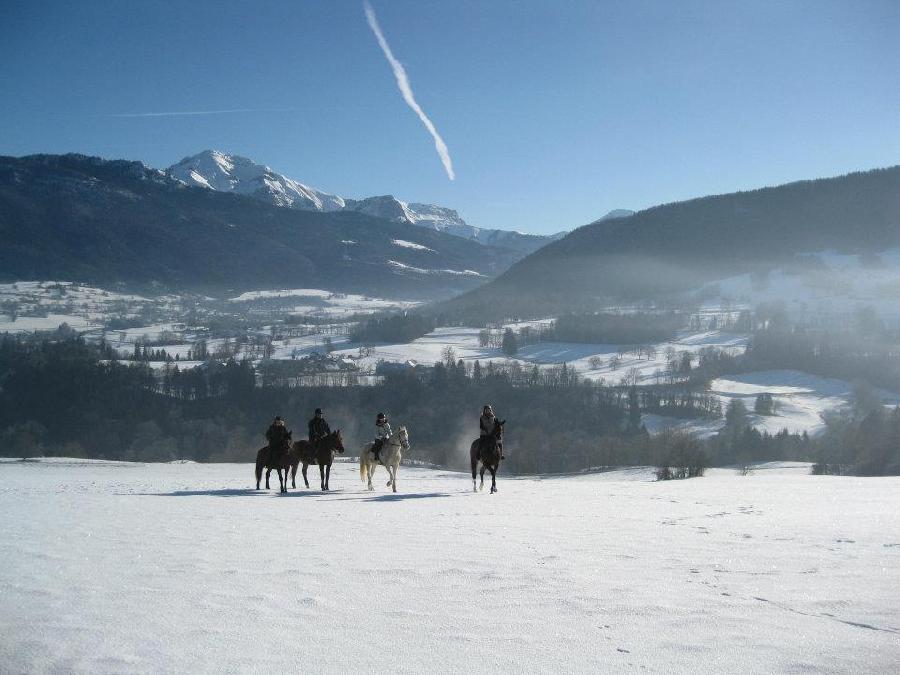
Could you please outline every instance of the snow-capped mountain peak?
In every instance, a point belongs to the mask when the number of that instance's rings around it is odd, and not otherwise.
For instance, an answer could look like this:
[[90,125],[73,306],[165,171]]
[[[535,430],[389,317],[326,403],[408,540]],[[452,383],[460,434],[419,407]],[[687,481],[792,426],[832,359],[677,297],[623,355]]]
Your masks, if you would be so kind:
[[184,159],[167,170],[170,175],[188,185],[194,185],[220,191],[251,195],[271,202],[276,205],[318,211],[333,211],[343,209],[345,205],[343,198],[313,188],[275,172],[270,167],[256,163],[247,158],[214,150],[208,150]]
[[206,150],[196,155],[185,158],[167,170],[168,175],[188,185],[252,196],[278,206],[308,210],[327,211],[349,210],[392,221],[412,224],[488,245],[500,246],[526,254],[559,237],[555,235],[547,237],[503,230],[485,229],[469,225],[455,209],[424,203],[408,203],[390,195],[376,196],[357,200],[323,192],[280,174],[268,167],[241,156],[224,153],[216,150]]

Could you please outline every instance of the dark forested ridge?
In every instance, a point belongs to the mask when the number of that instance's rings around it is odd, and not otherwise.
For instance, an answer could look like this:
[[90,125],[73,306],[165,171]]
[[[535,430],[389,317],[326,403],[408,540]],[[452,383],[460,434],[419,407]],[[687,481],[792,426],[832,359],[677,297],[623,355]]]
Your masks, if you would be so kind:
[[900,166],[825,179],[798,182],[775,187],[702,198],[654,207],[624,218],[602,220],[580,228],[522,260],[491,283],[444,304],[441,310],[464,317],[536,316],[597,308],[607,302],[665,299],[723,277],[790,265],[797,254],[830,249],[846,253],[869,253],[900,245]]
[[[118,282],[214,292],[268,288],[307,287],[412,297],[447,295],[471,288],[506,268],[515,257],[512,252],[407,224],[392,222],[353,212],[325,213],[278,208],[247,197],[187,186],[138,162],[111,161],[77,155],[39,155],[20,158],[0,157],[0,280],[61,279],[100,284]],[[413,241],[427,248],[419,249],[395,245],[393,239]],[[446,273],[439,270],[473,270],[485,276]]]

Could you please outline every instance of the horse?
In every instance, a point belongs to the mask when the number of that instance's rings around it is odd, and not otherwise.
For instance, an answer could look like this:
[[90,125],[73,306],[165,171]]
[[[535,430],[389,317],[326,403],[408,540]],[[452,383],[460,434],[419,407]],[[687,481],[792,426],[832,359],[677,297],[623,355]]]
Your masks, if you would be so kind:
[[[497,420],[492,434],[483,436],[472,443],[470,450],[470,458],[473,483],[473,490],[476,492],[483,489],[485,468],[490,469],[492,480],[491,493],[497,492],[496,481],[496,473],[499,467],[501,456],[500,444],[502,440],[503,427],[505,420]],[[480,478],[480,487],[476,487],[476,471],[479,463],[481,463]]]
[[394,493],[397,493],[397,473],[402,458],[401,450],[409,450],[410,446],[408,432],[406,426],[400,426],[397,433],[387,438],[381,448],[379,460],[375,459],[373,449],[374,443],[370,442],[365,445],[360,455],[360,477],[363,482],[367,482],[368,490],[373,491],[372,478],[374,471],[380,463],[389,473],[388,487],[392,487]]
[[302,461],[302,474],[306,488],[310,488],[307,477],[307,469],[310,464],[317,463],[320,469],[321,485],[321,491],[328,491],[331,467],[335,456],[335,450],[343,455],[344,449],[340,430],[336,430],[311,443],[307,440],[300,440],[294,443],[291,449],[290,456],[291,476],[292,486],[296,487],[295,481],[298,465]]
[[[273,468],[277,470],[278,474],[281,494],[287,492],[287,481],[290,464],[290,452],[292,444],[291,432],[288,432],[285,437],[283,448],[274,450],[276,455],[273,465],[269,466],[269,457],[270,451],[268,446],[261,448],[257,454],[255,470],[256,480],[256,489],[259,490],[263,467],[267,468],[265,476],[266,482],[265,488],[270,490],[269,481],[269,477]],[[282,479],[282,469],[284,474]]]

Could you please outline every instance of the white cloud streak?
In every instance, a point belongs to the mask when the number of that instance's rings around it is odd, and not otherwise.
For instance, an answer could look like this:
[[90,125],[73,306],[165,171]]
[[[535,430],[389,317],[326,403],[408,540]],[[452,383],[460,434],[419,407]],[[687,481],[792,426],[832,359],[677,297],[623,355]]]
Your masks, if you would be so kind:
[[296,111],[290,108],[284,109],[248,109],[243,109],[206,110],[196,111],[147,112],[135,113],[116,113],[103,115],[106,117],[127,118],[160,117],[195,116],[246,113],[288,112]]
[[398,87],[405,102],[417,115],[434,140],[436,150],[450,180],[455,180],[455,175],[448,149],[432,122],[416,101],[407,75],[403,66],[394,56],[380,28],[374,11],[369,2],[365,0],[364,9],[368,23],[393,71]]

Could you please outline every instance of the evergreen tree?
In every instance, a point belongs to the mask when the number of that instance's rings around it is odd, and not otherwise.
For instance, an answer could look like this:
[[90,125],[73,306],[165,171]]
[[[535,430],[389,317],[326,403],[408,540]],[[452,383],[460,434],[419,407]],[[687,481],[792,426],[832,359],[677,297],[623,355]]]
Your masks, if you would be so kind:
[[518,340],[511,328],[506,328],[503,335],[501,347],[502,351],[509,357],[515,356],[518,351]]

